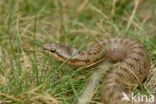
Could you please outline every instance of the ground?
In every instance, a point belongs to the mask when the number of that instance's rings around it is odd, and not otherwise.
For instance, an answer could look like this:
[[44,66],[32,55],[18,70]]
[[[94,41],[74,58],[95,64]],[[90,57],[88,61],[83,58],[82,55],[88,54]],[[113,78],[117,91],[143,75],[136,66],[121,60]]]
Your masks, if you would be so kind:
[[[53,102],[53,104],[57,104],[57,102],[61,102],[64,104],[73,104],[84,88],[85,83],[91,71],[87,70],[83,71],[80,69],[71,68],[68,66],[63,66],[58,62],[43,52],[42,49],[43,44],[50,42],[56,42],[69,45],[80,49],[85,50],[88,44],[92,42],[111,37],[128,37],[137,40],[144,45],[149,54],[153,67],[156,63],[156,15],[156,0],[74,0],[5,0],[1,0],[0,3],[0,74],[0,102],[7,104],[28,104],[32,103],[39,104]],[[93,100],[94,104],[98,103],[99,86]]]

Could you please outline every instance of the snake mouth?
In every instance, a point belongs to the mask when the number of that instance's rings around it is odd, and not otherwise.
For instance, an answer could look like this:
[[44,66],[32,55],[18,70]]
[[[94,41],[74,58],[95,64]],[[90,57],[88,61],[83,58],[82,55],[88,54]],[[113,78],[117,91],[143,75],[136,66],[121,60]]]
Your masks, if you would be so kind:
[[51,54],[50,50],[47,48],[43,46],[42,48],[42,52],[49,54]]
[[42,50],[43,52],[48,53],[49,53],[49,50],[47,48],[43,47]]
[[43,51],[49,50],[47,48],[43,47],[42,48]]

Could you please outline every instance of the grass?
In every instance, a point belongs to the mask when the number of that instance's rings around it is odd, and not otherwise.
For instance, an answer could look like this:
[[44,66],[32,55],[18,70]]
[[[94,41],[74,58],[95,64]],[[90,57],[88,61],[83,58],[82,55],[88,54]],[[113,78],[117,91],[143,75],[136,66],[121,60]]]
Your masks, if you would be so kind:
[[[36,104],[51,103],[55,104],[59,101],[65,104],[73,104],[82,91],[89,75],[92,72],[88,70],[82,71],[82,69],[77,69],[71,68],[67,66],[60,67],[61,63],[57,62],[52,58],[42,52],[42,44],[49,42],[57,42],[66,44],[79,49],[86,49],[87,45],[92,42],[102,38],[104,39],[108,37],[118,37],[120,36],[133,38],[143,43],[148,51],[152,61],[152,65],[156,65],[156,31],[155,24],[156,20],[155,17],[156,15],[155,0],[141,0],[141,3],[136,3],[140,0],[133,0],[135,1],[127,0],[95,0],[77,0],[75,1],[69,0],[64,1],[62,0],[2,0],[0,2],[0,74],[0,102],[8,104],[29,104],[34,102]],[[93,100],[97,101],[98,97],[98,92],[96,97]]]

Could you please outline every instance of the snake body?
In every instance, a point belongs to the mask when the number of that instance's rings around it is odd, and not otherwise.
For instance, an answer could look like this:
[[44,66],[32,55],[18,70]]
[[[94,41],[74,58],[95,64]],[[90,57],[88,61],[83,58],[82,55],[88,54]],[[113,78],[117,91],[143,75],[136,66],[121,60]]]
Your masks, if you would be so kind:
[[129,95],[132,91],[137,85],[141,84],[146,77],[150,69],[150,61],[147,53],[145,50],[143,45],[134,40],[125,38],[114,38],[112,39],[107,39],[98,41],[94,43],[85,51],[78,51],[77,49],[55,43],[50,43],[46,44],[43,46],[43,50],[49,53],[53,56],[60,61],[63,61],[68,60],[68,64],[70,64],[77,67],[92,67],[96,66],[101,63],[106,61],[108,62],[117,63],[114,68],[113,70],[110,70],[103,80],[103,82],[101,94],[101,102],[105,104],[143,104],[141,103],[133,103],[130,101],[121,101],[123,97],[123,92]]

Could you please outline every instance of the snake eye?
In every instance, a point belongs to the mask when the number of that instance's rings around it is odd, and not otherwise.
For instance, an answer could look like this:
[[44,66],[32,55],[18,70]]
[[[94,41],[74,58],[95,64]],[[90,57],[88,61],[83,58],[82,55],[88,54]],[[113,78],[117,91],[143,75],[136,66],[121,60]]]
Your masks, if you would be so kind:
[[51,48],[50,51],[50,52],[55,53],[56,51],[56,49],[55,48]]

